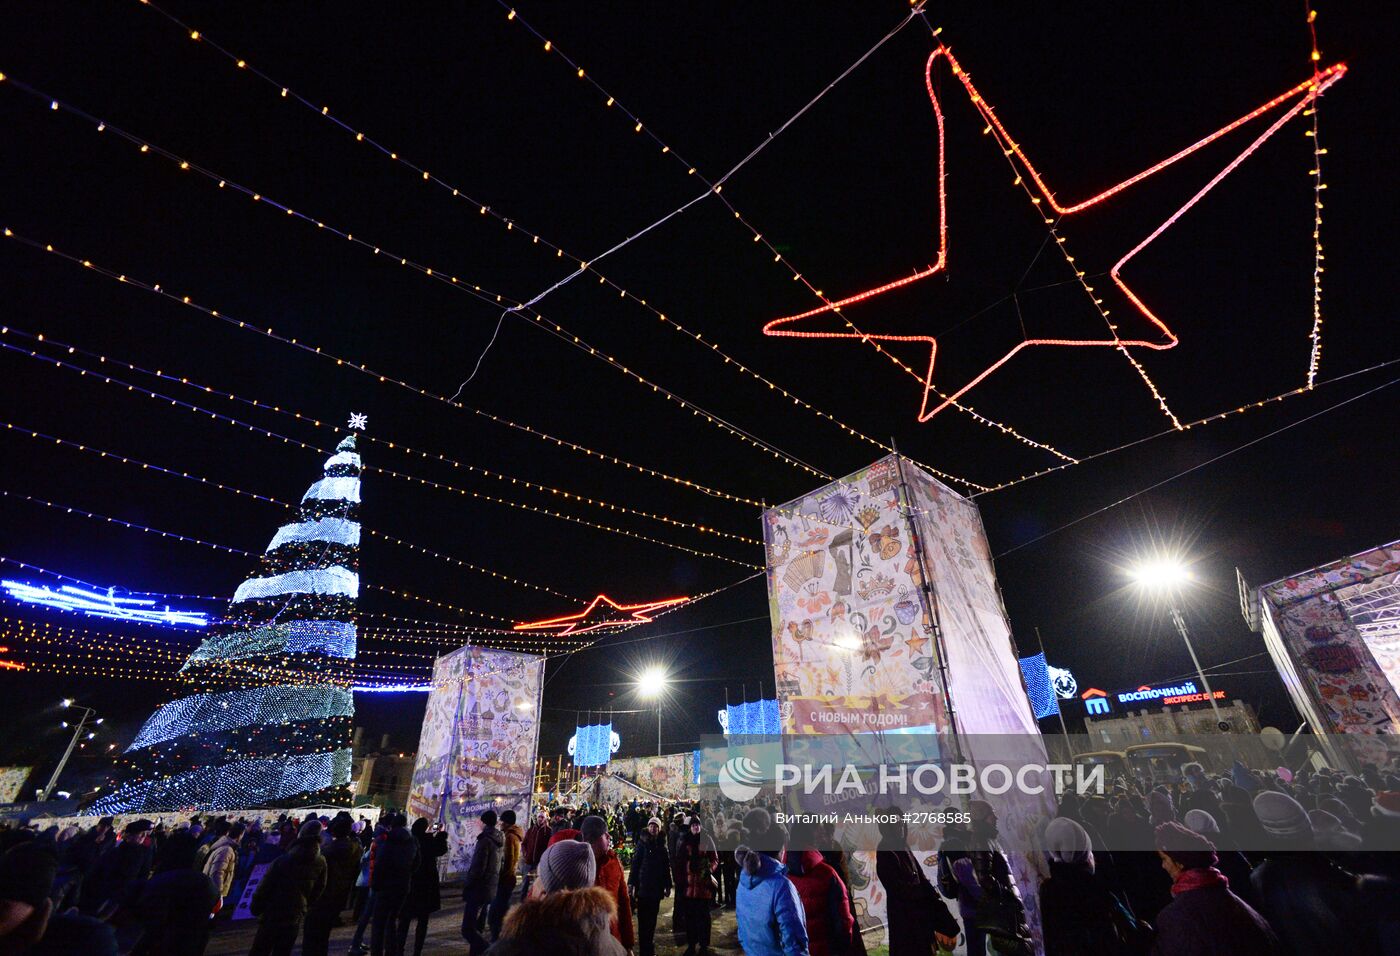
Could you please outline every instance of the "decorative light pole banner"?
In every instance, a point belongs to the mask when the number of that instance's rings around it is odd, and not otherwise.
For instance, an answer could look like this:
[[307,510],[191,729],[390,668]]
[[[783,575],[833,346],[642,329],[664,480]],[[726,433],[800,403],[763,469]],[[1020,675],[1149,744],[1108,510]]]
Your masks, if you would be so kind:
[[727,736],[744,735],[777,735],[781,733],[780,709],[777,699],[762,699],[757,701],[726,705],[726,708],[717,713],[722,732]]
[[435,665],[408,802],[409,817],[423,817],[443,825],[449,833],[449,854],[445,866],[448,874],[458,874],[467,868],[478,831],[476,821],[481,811],[514,809],[522,820],[527,818],[538,746],[538,726],[545,661],[541,656],[466,646],[439,659]]
[[612,730],[612,723],[578,726],[575,734],[568,743],[568,751],[576,767],[589,767],[608,765],[611,755],[619,750],[621,744],[620,735]]
[[1058,713],[1058,697],[1052,685],[1049,669],[1043,652],[1029,657],[1021,658],[1019,662],[1027,693],[1037,719],[1047,717]]

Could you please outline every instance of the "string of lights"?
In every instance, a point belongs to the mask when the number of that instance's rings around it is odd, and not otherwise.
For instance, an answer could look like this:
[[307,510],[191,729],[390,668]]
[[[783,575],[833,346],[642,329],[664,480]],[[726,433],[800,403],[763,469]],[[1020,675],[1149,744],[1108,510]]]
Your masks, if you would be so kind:
[[[615,245],[602,255],[611,254],[707,196],[715,196],[748,232],[753,243],[758,243],[773,255],[773,262],[783,264],[791,274],[793,280],[801,283],[841,317],[857,336],[861,335],[833,303],[784,257],[781,251],[733,205],[732,201],[722,193],[723,184],[771,142],[779,134],[809,110],[830,90],[923,11],[923,2],[916,2],[909,14],[875,45],[830,83],[726,174],[713,182],[709,180],[693,166],[686,165],[688,175],[696,175],[707,187],[707,192],[688,202],[641,231]],[[994,429],[1032,447],[1048,452],[1066,460],[1070,458],[1052,446],[1028,438],[1009,426],[984,416],[930,385],[930,389],[947,403],[967,414],[980,424]],[[904,371],[923,383],[925,378],[872,339],[862,337],[862,341],[870,345]],[[502,3],[502,7],[508,10],[507,19],[517,21],[544,42],[545,53],[557,52],[557,48],[513,9]],[[593,271],[601,255],[588,262],[583,262],[575,273],[529,300],[532,305],[584,271]],[[594,82],[576,62],[559,52],[581,78]],[[609,108],[615,107],[616,99],[595,83]],[[626,111],[634,123],[635,132],[641,132],[646,128],[638,117]],[[940,477],[969,485],[966,481],[931,469]],[[664,154],[675,154],[662,142]],[[923,462],[916,462],[927,468]]]
[[[704,551],[542,507],[509,500],[485,493],[457,487],[385,468],[366,466],[366,471],[373,471],[441,490],[446,490],[481,500],[558,519],[696,555],[747,567],[756,567],[756,565],[713,552]],[[137,392],[220,422],[311,451],[328,454],[327,450],[179,399],[40,353],[36,350],[25,349],[0,341],[0,348],[21,354],[102,382],[123,387],[130,392]],[[113,453],[106,453],[75,443],[53,438],[55,442],[128,463],[140,464],[144,467],[176,476],[189,478],[227,491],[238,491],[230,486],[198,478],[189,474],[142,463]],[[462,467],[485,473],[499,480],[520,483],[524,481],[488,471],[465,463]],[[629,510],[622,506],[611,506],[555,489],[554,494],[563,494],[614,510]],[[679,520],[633,510],[634,514],[641,514],[667,523],[682,524]],[[738,538],[754,545],[760,545],[758,541],[715,530],[715,534]],[[394,538],[395,542],[426,553],[432,551]],[[266,497],[245,492],[239,492],[277,504],[286,504]],[[301,417],[302,422],[322,424],[308,417]],[[697,530],[709,527],[695,524]],[[534,485],[541,489],[549,486]],[[9,332],[7,327],[0,332]],[[41,437],[38,432],[33,437]]]
[[[66,648],[64,638],[5,627],[0,632],[4,638],[25,646],[22,650],[31,669],[41,669],[45,661],[36,658],[55,657],[63,660],[93,662],[109,667],[133,667],[147,664],[169,666],[175,671],[162,679],[176,681],[184,679],[179,672],[185,663],[186,654],[149,646],[126,643],[126,635],[107,635],[112,640],[106,641],[87,635],[72,638],[82,642],[81,647],[74,649]],[[254,666],[238,670],[239,681],[249,680],[259,686],[274,686],[288,682],[307,681],[325,682],[329,680],[319,672],[300,668]],[[138,663],[127,658],[137,659]]]
[[[1248,412],[1264,408],[1293,397],[1303,395],[1313,390],[1304,385],[1278,394],[1208,415],[1182,425],[1180,429],[1170,428],[1120,444],[1085,456],[1079,464],[1120,452],[1136,446],[1180,431],[1184,432]],[[983,494],[1003,490],[1034,479],[1063,470],[1071,465],[1059,465],[1026,474],[993,487],[987,492],[980,492],[970,497],[979,497]],[[1396,358],[1317,382],[1315,387],[1339,382],[1400,363],[1400,358]]]
[[251,199],[347,241],[352,245],[411,269],[417,274],[496,306],[516,306],[512,311],[561,341],[603,362],[652,391],[734,437],[796,468],[828,480],[832,477],[748,432],[718,415],[648,379],[607,352],[597,348],[542,314],[504,296],[463,281],[456,276],[402,255],[397,255],[348,231],[306,214],[257,190],[240,184],[170,151],[12,77],[0,73],[0,81],[35,100],[47,103],[51,111],[68,113],[93,124],[97,132],[108,132],[139,147],[140,152],[165,158],[181,170],[193,172],[208,181],[246,196]]
[[[303,423],[329,429],[337,435],[349,433],[348,429],[326,422],[312,415],[257,399],[249,398],[193,381],[189,377],[147,368],[124,359],[93,351],[55,339],[45,333],[34,333],[12,326],[0,326],[0,336],[13,335],[96,360],[100,364],[113,364],[140,374],[183,385],[199,391],[263,410],[291,417]],[[709,496],[766,509],[766,502],[735,495],[650,469],[535,430],[530,426],[508,421],[480,410],[459,406],[464,409],[515,429],[525,431],[562,447],[566,447],[592,457],[603,458],[629,469],[643,472],[685,486]],[[370,442],[422,460],[435,460],[461,469],[474,467],[440,453],[419,449],[400,442],[360,433],[360,440]]]
[[[72,506],[64,505],[35,496],[0,490],[0,497],[17,499],[93,520],[107,523],[173,540],[200,545],[225,553],[254,559],[260,556],[252,552],[207,541],[198,538],[165,531],[138,523],[91,512]],[[405,600],[420,602],[459,614],[481,617],[509,624],[515,623],[508,618],[421,596],[402,589],[373,584],[363,584],[365,588],[377,590]]]
[[1182,470],[1050,530],[1042,533],[993,556],[993,560],[998,560],[1091,518],[1118,507],[1123,504],[1275,436],[1400,383],[1400,377],[1345,399],[1302,418],[1297,419]]
[[[22,561],[4,556],[0,556],[0,563],[16,565],[19,569],[33,571],[85,587],[108,591],[109,586],[101,585],[54,571],[32,563]],[[222,602],[227,599],[220,596],[136,590],[124,588],[116,588],[117,593],[136,595],[160,597],[188,600],[205,600]]]
[[[1321,55],[1317,53],[1314,28],[1313,33],[1313,57],[1314,81],[1310,84],[1304,84],[1265,104],[1253,112],[1228,125],[1201,141],[1158,164],[1091,198],[1073,206],[1061,207],[1045,185],[1037,170],[1030,166],[1029,161],[1016,143],[1011,138],[984,100],[971,86],[970,78],[954,64],[955,75],[959,75],[975,105],[988,121],[985,133],[996,133],[1004,154],[1009,158],[1018,157],[1027,164],[1027,169],[1053,208],[1061,214],[1076,212],[1103,200],[1154,174],[1222,136],[1248,121],[1272,109],[1293,96],[1306,91],[1309,97],[1301,104],[1306,108],[1309,100],[1313,101],[1315,109],[1315,99],[1326,85],[1338,78],[1345,69],[1344,65],[1337,65],[1325,73],[1318,72],[1317,65]],[[1074,267],[1074,259],[1064,247],[1064,238],[1055,233],[1056,220],[1049,217],[1043,217],[1046,223],[1051,229],[1056,245],[1067,259],[1091,300],[1108,324],[1113,336],[1112,344],[1122,352],[1146,384],[1159,406],[1176,428],[1184,428],[1166,404],[1164,396],[1152,381],[1141,364],[1127,350],[1117,333],[1117,324],[1110,321],[1108,310],[1103,308],[1102,300],[1095,297],[1093,288],[1087,283],[1084,271]],[[1269,137],[1283,123],[1280,122],[1256,142],[1242,155],[1176,214],[1155,233],[1121,260],[1115,267],[1113,278],[1139,309],[1152,321],[1158,321],[1126,286],[1116,272],[1123,264],[1189,208],[1222,177],[1236,166],[1265,139]],[[878,342],[872,342],[870,337],[855,327],[841,312],[841,306],[865,297],[865,295],[848,300],[833,302],[826,299],[819,290],[813,289],[810,284],[804,282],[823,302],[824,307],[805,314],[810,315],[819,312],[832,311],[842,318],[855,337],[880,349]],[[936,266],[908,278],[902,279],[871,291],[873,295],[903,285],[936,271]],[[1315,287],[1315,333],[1320,332],[1320,265],[1314,271]],[[721,201],[734,212],[735,217],[751,230],[755,242],[760,241],[762,235],[747,223],[743,218],[724,197],[720,196]],[[941,114],[930,82],[929,93],[937,113],[941,135]],[[1319,192],[1316,203],[1319,214],[1316,218],[1315,225],[1319,227],[1315,242],[1320,239],[1320,213],[1321,205]],[[1315,163],[1313,173],[1319,186],[1325,188],[1320,179],[1320,165]],[[896,364],[901,366],[906,372],[917,377],[921,377],[906,365],[895,358]],[[926,375],[920,379],[926,386],[924,395],[926,400],[931,379]],[[783,258],[778,250],[770,248],[774,255],[774,261],[781,262]],[[1022,176],[1018,173],[1014,184],[1026,188]],[[1315,12],[1309,9],[1309,23],[1311,29],[1315,19]],[[937,411],[948,404],[949,397],[938,392],[944,403]],[[1039,197],[1031,196],[1032,203],[1038,206],[1041,201]],[[930,27],[931,33],[936,37],[943,31]],[[1316,150],[1321,150],[1316,141],[1316,130],[1311,132],[1315,141],[1314,145]],[[962,390],[965,391],[982,379],[979,377]],[[1320,337],[1315,339],[1315,349],[1320,348]],[[789,265],[794,274],[794,279],[800,279],[800,275]],[[1319,257],[1316,261],[1320,264],[1320,242],[1316,250]],[[994,366],[982,375],[983,378],[998,366]],[[510,19],[516,19],[516,14],[512,9]],[[943,180],[940,175],[940,198]],[[979,489],[979,493],[996,489]],[[1066,456],[1060,455],[1070,463],[1074,463]],[[924,16],[924,11],[920,8],[917,13]],[[942,161],[942,152],[940,148],[940,164]],[[926,69],[926,82],[928,82],[928,73]],[[921,420],[924,414],[921,407]],[[931,355],[930,368],[931,373],[932,361]],[[1059,467],[1047,470],[1059,470]],[[1327,76],[1335,71],[1335,75]],[[950,63],[953,58],[949,55]]]
[[[730,533],[705,525],[581,495],[575,492],[535,482],[454,459],[446,455],[413,448],[398,442],[364,435],[363,440],[373,441],[412,457],[439,462],[487,477],[607,510],[644,517],[662,523],[735,540],[760,547],[762,542],[747,536]],[[121,359],[113,359],[114,363],[138,373],[185,385],[200,391],[285,416],[338,434],[349,433],[346,429],[298,411],[256,399],[247,398],[159,370],[151,370]],[[42,334],[30,333],[12,326],[0,327],[0,335],[12,334],[66,349],[69,354],[78,353],[107,364],[109,357],[50,339]],[[439,483],[386,468],[366,466],[368,470],[462,494],[472,494],[469,490]],[[269,501],[273,499],[199,479],[224,489]],[[522,585],[566,597],[570,596],[535,585]],[[509,578],[481,568],[493,576]],[[128,383],[113,379],[111,383],[123,385]],[[195,477],[182,472],[181,477]],[[275,502],[290,507],[286,502]]]
[[[16,434],[85,452],[167,475],[194,481],[242,496],[251,497],[287,509],[296,509],[292,503],[244,490],[183,471],[178,471],[41,432],[13,423],[0,421],[0,427]],[[366,528],[366,533],[403,547],[438,558],[452,564],[522,587],[546,593],[583,604],[582,600],[544,586],[533,584],[503,573],[490,570],[458,558],[415,544],[385,533]]]
[[[649,312],[671,329],[711,351],[727,365],[759,382],[783,398],[829,422],[853,437],[892,454],[893,447],[858,430],[780,386],[724,350],[715,342],[688,328],[640,296],[603,274],[594,263],[573,254],[481,200],[427,170],[342,120],[326,106],[320,106],[266,74],[208,37],[207,33],[195,29],[153,3],[146,2],[147,6],[174,24],[187,36],[197,36],[200,42],[240,70],[264,82],[283,99],[336,126],[396,165],[408,170],[415,178],[431,185],[501,224],[505,229],[570,262],[579,273],[587,272],[596,275],[601,283]],[[697,171],[652,132],[647,131],[664,153],[677,158],[693,176]],[[918,462],[921,466],[942,478],[976,488],[980,486]],[[646,128],[625,106],[620,111],[631,117],[640,133]],[[594,82],[611,107],[616,101]],[[586,78],[585,71],[566,57],[581,78]],[[716,185],[705,181],[708,190]]]
[[[1314,209],[1312,237],[1314,248],[1314,262],[1312,276],[1312,328],[1310,334],[1310,353],[1306,382],[1309,389],[1314,387],[1321,357],[1322,343],[1322,281],[1324,254],[1321,240],[1322,218],[1322,191],[1327,188],[1322,176],[1322,156],[1328,151],[1321,146],[1317,103],[1315,99],[1305,115],[1311,117],[1311,128],[1304,133],[1312,138],[1313,162],[1309,173],[1313,180],[1314,194]],[[1316,23],[1317,13],[1309,0],[1304,0],[1310,43],[1310,63],[1313,73],[1312,89],[1320,91],[1323,78],[1319,68],[1321,56],[1318,46]]]
[[231,318],[226,314],[164,289],[159,283],[147,282],[62,251],[52,245],[22,236],[5,226],[0,234],[31,248],[48,253],[110,279],[162,297],[234,326],[335,362],[337,366],[349,368],[386,384],[390,384],[431,400],[436,401],[572,451],[670,482],[713,497],[766,507],[765,502],[725,492],[557,437],[536,428],[473,407],[432,391],[392,377],[318,347],[277,333],[271,328],[264,328]]
[[488,629],[475,625],[461,624],[434,619],[426,619],[409,617],[381,612],[370,611],[361,613],[360,617],[364,620],[375,620],[395,622],[397,624],[440,628],[445,631],[464,632],[471,632],[483,630],[505,633],[514,633],[507,629]]
[[102,632],[49,621],[12,617],[0,614],[0,639],[17,642],[27,641],[47,645],[81,643],[85,649],[96,647],[123,653],[145,653],[183,663],[186,652],[171,649],[169,642],[146,639],[139,635]]

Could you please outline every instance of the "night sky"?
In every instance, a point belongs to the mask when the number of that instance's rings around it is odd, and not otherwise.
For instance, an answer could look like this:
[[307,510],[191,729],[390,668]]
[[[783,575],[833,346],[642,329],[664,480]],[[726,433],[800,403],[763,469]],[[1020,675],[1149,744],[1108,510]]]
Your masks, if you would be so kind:
[[[12,82],[0,83],[0,220],[39,248],[0,238],[0,401],[4,422],[260,494],[294,501],[318,475],[321,455],[27,356],[29,349],[88,368],[100,364],[53,341],[109,357],[104,373],[324,449],[339,436],[290,417],[114,366],[117,359],[340,425],[352,410],[368,414],[370,436],[594,498],[756,539],[760,511],[561,448],[43,253],[43,244],[440,395],[452,395],[492,338],[501,308],[399,264],[398,255],[519,302],[545,290],[571,270],[532,234],[589,260],[699,194],[895,26],[909,9],[901,4],[526,4],[513,22],[499,4],[168,3],[202,42],[140,2],[11,4],[0,16],[0,72],[65,104],[56,112]],[[1187,614],[1205,664],[1226,664],[1215,685],[1258,706],[1262,722],[1293,730],[1298,719],[1238,611],[1233,568],[1257,585],[1396,538],[1396,388],[1377,392],[1143,493],[1136,493],[1397,377],[1396,365],[1328,381],[1398,357],[1392,327],[1393,64],[1381,58],[1388,35],[1362,5],[1323,4],[1317,24],[1323,61],[1352,68],[1321,102],[1325,258],[1323,350],[1317,390],[1225,421],[1174,434],[1134,369],[1113,349],[1028,349],[966,396],[979,413],[1080,458],[1155,435],[1151,441],[979,498],[1015,638],[1030,653],[1039,627],[1050,660],[1105,690],[1187,675],[1191,661],[1161,612],[1137,603],[1122,570],[1154,547],[1178,549],[1199,563]],[[1303,4],[961,4],[915,19],[725,184],[723,195],[819,290],[840,297],[927,267],[937,253],[937,148],[922,66],[933,44],[945,40],[1062,200],[1094,194],[1204,136],[1311,75]],[[705,412],[698,415],[525,319],[509,314],[462,402],[600,452],[750,499],[784,503],[826,482],[705,421],[708,413],[832,477],[851,473],[884,453],[726,364],[711,344],[817,408],[927,464],[989,486],[1061,461],[951,409],[918,424],[920,385],[866,345],[763,337],[763,323],[820,304],[712,195],[601,262],[602,273],[705,340],[686,337],[588,274],[549,294],[538,313]],[[1277,395],[1304,384],[1312,319],[1312,142],[1296,118],[1125,269],[1125,277],[1182,340],[1173,351],[1132,351],[1183,422]],[[935,72],[946,115],[948,270],[846,311],[862,330],[941,336],[935,383],[949,392],[1025,337],[1097,338],[1105,329],[959,84]],[[123,588],[229,596],[252,561],[15,499],[23,494],[260,554],[285,512],[256,500],[0,428],[0,556]],[[368,443],[365,463],[588,519],[738,561],[701,556],[371,472],[364,481],[364,526],[569,594],[639,601],[717,590],[752,575],[757,546],[573,502]],[[646,664],[664,662],[680,681],[663,714],[668,751],[716,731],[715,708],[773,683],[763,577],[550,665],[541,753],[561,752],[579,711],[638,708],[627,681]],[[1264,130],[1255,122],[1097,209],[1065,220],[1060,233],[1127,336],[1151,332],[1104,273]],[[70,695],[101,709],[122,744],[173,686],[132,676],[47,674],[0,672],[9,715],[0,761],[51,760],[60,743],[54,702]],[[369,538],[360,555],[363,580],[518,621],[571,612],[574,606]],[[455,198],[220,56],[211,40],[466,194]],[[397,256],[372,252],[98,129],[69,106]],[[408,750],[416,745],[422,695],[359,697],[357,722]],[[369,591],[362,610],[457,624],[481,620]],[[655,749],[655,714],[617,715],[625,755]],[[79,663],[159,678],[171,664],[97,652]],[[131,635],[135,630],[5,604],[0,614]],[[644,122],[643,133],[559,55],[562,50]],[[190,651],[197,637],[162,629],[170,650]],[[926,347],[891,348],[922,371]],[[362,651],[427,648],[362,641]]]

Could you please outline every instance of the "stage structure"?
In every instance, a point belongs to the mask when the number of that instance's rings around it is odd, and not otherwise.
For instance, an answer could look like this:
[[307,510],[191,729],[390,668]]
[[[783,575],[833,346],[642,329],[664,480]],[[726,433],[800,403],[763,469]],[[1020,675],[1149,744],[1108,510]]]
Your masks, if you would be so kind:
[[448,830],[450,850],[445,867],[449,875],[465,871],[479,830],[477,822],[482,811],[514,809],[523,824],[528,818],[537,752],[545,657],[536,655],[467,646],[438,659],[434,668],[408,803],[409,818],[423,817],[443,825]]
[[1361,760],[1386,761],[1386,738],[1400,733],[1400,542],[1393,542],[1251,590],[1241,581],[1242,607],[1251,626],[1262,634],[1268,651],[1298,711],[1310,725],[1320,747],[1335,767],[1356,771]]
[[351,433],[324,464],[323,475],[303,495],[294,521],[280,527],[265,550],[260,567],[238,587],[225,613],[178,673],[191,692],[159,708],[146,722],[124,756],[122,772],[127,782],[91,806],[93,814],[186,809],[234,809],[302,801],[348,803],[351,765],[350,735],[353,716],[351,665],[356,653],[355,613],[359,587],[361,460]]
[[[1027,697],[978,508],[906,459],[893,454],[860,471],[765,513],[764,525],[776,684],[784,735],[807,735],[938,734],[952,745],[946,759],[972,763],[1005,759],[1005,751],[989,753],[993,738],[1016,741],[1022,753],[1045,763],[1045,747]],[[1020,795],[1014,790],[989,800],[996,806],[1003,834],[1017,834],[1026,846],[1037,822],[1054,815],[1052,797]],[[886,905],[883,888],[874,877],[874,852],[859,849],[852,857],[857,914],[862,926],[883,924]],[[1038,862],[1013,853],[1012,866],[1033,926],[1037,925]],[[926,828],[910,828],[916,856],[929,861],[939,835]],[[877,835],[862,835],[863,846],[875,846]]]

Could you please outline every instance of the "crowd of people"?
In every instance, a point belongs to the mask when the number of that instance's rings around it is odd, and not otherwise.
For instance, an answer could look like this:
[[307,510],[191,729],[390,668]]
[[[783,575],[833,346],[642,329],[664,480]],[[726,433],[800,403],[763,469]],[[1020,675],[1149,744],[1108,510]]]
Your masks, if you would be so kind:
[[[930,956],[964,944],[969,954],[1032,954],[1031,922],[1038,917],[1046,956],[1265,954],[1307,956],[1332,949],[1363,955],[1400,952],[1400,823],[1400,775],[1371,768],[1357,777],[1330,771],[1266,774],[1236,764],[1229,773],[1210,774],[1194,763],[1170,782],[1118,780],[1105,796],[1065,795],[1043,829],[1043,877],[1034,902],[1022,898],[991,804],[972,799],[965,824],[946,824],[931,844],[926,834],[912,841],[900,813],[883,814],[873,876],[884,895],[889,956]],[[425,820],[387,812],[375,824],[342,811],[333,816],[282,816],[271,822],[196,816],[175,826],[135,819],[117,831],[109,817],[92,826],[0,828],[0,954],[202,956],[215,924],[241,906],[258,921],[249,956],[327,955],[334,927],[347,927],[334,951],[355,956],[420,956],[432,915],[443,908],[439,861],[449,852],[448,834]],[[535,807],[530,820],[485,809],[462,875],[461,950],[473,956],[655,956],[662,902],[674,896],[671,941],[690,956],[710,953],[715,913],[733,909],[740,946],[748,956],[865,956],[854,899],[869,874],[854,866],[827,823],[778,824],[771,799],[756,806],[707,801]]]

